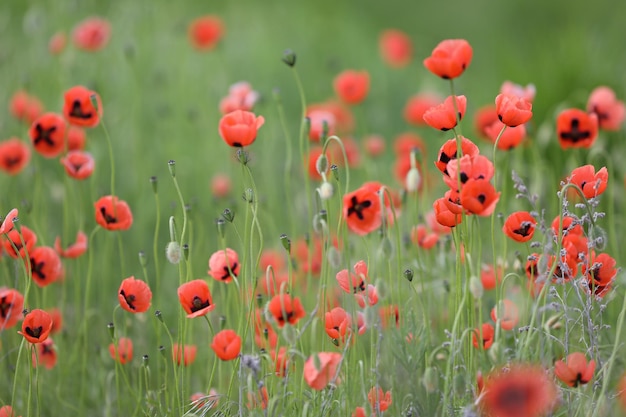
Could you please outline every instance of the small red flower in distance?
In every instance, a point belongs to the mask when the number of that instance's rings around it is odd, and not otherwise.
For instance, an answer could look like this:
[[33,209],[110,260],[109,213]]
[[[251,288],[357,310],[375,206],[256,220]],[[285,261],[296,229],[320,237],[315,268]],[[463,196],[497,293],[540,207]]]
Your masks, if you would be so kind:
[[598,119],[599,128],[606,130],[616,131],[620,129],[626,117],[626,108],[623,102],[617,99],[613,90],[605,86],[601,86],[593,90],[587,103],[587,111],[595,113]]
[[133,344],[130,338],[121,337],[118,341],[116,346],[115,344],[109,344],[109,352],[112,358],[117,361],[121,364],[125,364],[131,361],[133,356]]
[[494,144],[500,135],[497,145],[497,148],[501,150],[511,150],[518,146],[526,138],[526,130],[525,125],[521,125],[514,127],[509,127],[502,132],[502,130],[505,125],[497,119],[495,122],[485,128],[485,134]]
[[349,230],[359,235],[365,235],[377,229],[382,223],[380,199],[378,193],[367,187],[362,187],[352,192],[347,194],[343,198],[343,217],[347,224]]
[[36,353],[34,350],[32,354],[32,359],[33,367],[35,368],[40,365],[42,365],[47,369],[52,369],[56,365],[57,359],[57,352],[56,352],[53,340],[49,337],[41,343],[37,344]]
[[66,156],[60,159],[61,164],[63,165],[67,174],[71,177],[78,180],[83,180],[89,178],[93,173],[95,166],[95,161],[91,154],[83,151],[70,151]]
[[108,195],[100,198],[94,205],[96,210],[95,212],[96,222],[103,228],[111,231],[118,230],[128,230],[131,226],[133,222],[133,217],[130,208],[126,202],[115,197]]
[[383,392],[382,388],[378,387],[372,387],[368,394],[368,399],[372,407],[375,412],[382,412],[388,409],[392,402],[392,395],[391,391]]
[[589,259],[587,264],[583,264],[583,272],[586,284],[590,292],[600,297],[604,297],[608,292],[617,273],[616,262],[614,258],[607,254],[601,254],[596,256],[593,252],[590,259]]
[[439,235],[433,232],[430,232],[424,224],[420,224],[415,226],[411,229],[411,241],[415,244],[424,249],[430,249],[436,245],[439,239]]
[[29,342],[35,344],[44,342],[47,339],[52,327],[52,320],[50,315],[43,310],[35,309],[25,315],[22,325],[22,329],[19,333]]
[[447,131],[457,126],[458,121],[462,120],[465,114],[467,103],[466,97],[462,95],[463,96],[450,96],[444,100],[444,102],[425,111],[423,118],[424,120],[429,126],[442,131]]
[[218,173],[213,176],[211,180],[211,191],[213,196],[217,198],[222,198],[227,196],[230,194],[232,186],[230,176],[224,174]]
[[566,359],[555,362],[555,366],[554,371],[557,378],[570,387],[575,387],[586,384],[592,379],[595,369],[595,360],[588,361],[584,353],[575,352],[568,355]]
[[500,88],[500,93],[503,94],[513,95],[526,100],[531,103],[533,102],[536,94],[536,88],[533,84],[529,84],[524,87],[524,86],[514,83],[510,81],[504,81]]
[[85,147],[86,137],[85,130],[81,128],[76,126],[70,125],[67,133],[68,151],[72,151],[83,150]]
[[346,70],[338,75],[334,80],[333,84],[335,92],[340,99],[344,102],[351,105],[359,104],[366,98],[369,91],[370,81],[369,74],[365,71]]
[[497,114],[500,121],[507,126],[514,127],[528,122],[532,117],[532,104],[527,100],[514,95],[504,94],[499,94],[495,100]]
[[505,330],[512,330],[517,324],[519,320],[519,311],[516,305],[513,301],[507,299],[503,299],[498,306],[494,306],[491,312],[491,317],[494,322],[497,322],[498,318],[500,321],[500,327]]
[[75,46],[79,49],[90,52],[95,52],[105,47],[109,40],[111,32],[111,25],[107,20],[99,17],[91,17],[80,22],[74,29],[72,35],[72,39]]
[[316,390],[323,390],[335,377],[339,366],[342,360],[342,357],[340,353],[330,352],[320,352],[308,358],[304,365],[303,372],[306,383],[312,388]]
[[379,48],[381,56],[384,62],[391,67],[396,68],[401,68],[407,66],[410,62],[412,58],[413,50],[412,42],[409,36],[405,33],[396,29],[389,29],[382,32],[379,39]]
[[77,258],[85,253],[88,247],[88,240],[87,236],[83,231],[79,231],[76,236],[76,241],[64,250],[61,245],[61,239],[58,235],[55,240],[54,247],[55,251],[62,257],[67,258]]
[[94,127],[98,125],[103,113],[103,109],[100,97],[97,93],[82,86],[74,86],[65,92],[64,101],[63,114],[67,121],[72,125],[83,127]]
[[471,63],[473,52],[471,45],[465,39],[452,39],[446,40],[439,43],[432,52],[431,55],[424,60],[424,66],[432,73],[444,79],[451,79],[459,77]]
[[626,412],[626,372],[620,379],[618,383],[617,390],[616,388],[618,398],[621,404],[622,409]]
[[437,106],[442,102],[442,98],[438,95],[430,93],[420,93],[409,98],[404,108],[404,119],[409,123],[413,125],[420,126],[425,125],[424,116],[425,112],[432,108]]
[[175,344],[172,348],[172,354],[173,360],[179,367],[182,363],[185,367],[191,364],[195,361],[197,350],[197,345],[185,345],[181,348],[181,344]]
[[209,288],[208,284],[203,279],[196,279],[183,284],[178,288],[178,295],[180,303],[187,314],[187,318],[193,318],[205,315],[215,308]]
[[526,242],[532,239],[537,222],[528,211],[519,211],[513,213],[507,217],[502,229],[506,236],[518,242]]
[[486,350],[490,348],[494,341],[495,333],[493,326],[489,323],[484,323],[480,329],[474,329],[472,336],[472,341],[473,345],[477,348],[481,347],[481,348]]
[[0,143],[0,170],[4,171],[8,174],[15,175],[21,172],[29,163],[31,155],[30,148],[23,143],[20,139],[14,137]]
[[0,287],[0,329],[7,329],[15,326],[22,317],[24,298],[21,293],[14,289],[9,289],[4,287]]
[[259,98],[259,93],[253,90],[249,82],[241,81],[230,86],[228,95],[221,100],[219,105],[219,109],[223,116],[224,115],[236,110],[251,111]]
[[63,272],[62,264],[58,255],[53,248],[44,246],[34,248],[29,254],[30,256],[30,263],[32,274],[32,278],[39,287],[44,287],[51,284],[59,279]]
[[597,137],[598,129],[598,118],[596,114],[589,114],[582,110],[576,109],[567,109],[558,114],[557,121],[557,133],[560,145],[563,149],[572,148],[587,148],[591,147]]
[[61,116],[55,113],[45,113],[34,121],[30,128],[29,133],[33,146],[38,153],[47,158],[52,158],[57,156],[63,151],[65,144],[66,123]]
[[198,50],[213,50],[223,36],[225,29],[222,21],[219,17],[212,15],[207,15],[195,19],[191,22],[188,28],[188,34],[191,44]]
[[367,417],[367,415],[365,409],[362,407],[356,407],[355,411],[352,413],[352,417]]
[[485,290],[490,290],[495,289],[498,284],[501,283],[504,276],[504,272],[503,267],[499,266],[495,269],[493,265],[483,265],[481,269],[481,282]]
[[61,311],[57,308],[52,308],[48,310],[47,310],[51,317],[53,322],[53,325],[51,330],[51,334],[59,333],[63,326],[63,319]]
[[123,280],[118,291],[118,298],[120,305],[123,309],[132,313],[139,313],[147,311],[150,307],[151,303],[152,293],[147,283],[141,280],[136,279],[132,276]]
[[63,32],[58,32],[53,35],[49,41],[48,46],[49,53],[53,55],[58,55],[64,50],[67,43],[67,35]]
[[381,155],[384,153],[386,146],[385,140],[382,136],[376,135],[367,135],[363,140],[364,148],[366,153],[371,157],[376,157]]
[[606,167],[603,167],[596,173],[593,165],[584,165],[573,170],[568,178],[569,182],[578,186],[582,191],[586,199],[594,198],[602,194],[606,189],[608,181],[608,173]]
[[0,407],[0,417],[16,417],[16,415],[14,412],[12,407],[8,405],[7,405]]
[[282,328],[287,323],[294,325],[302,318],[305,317],[306,314],[299,298],[294,298],[289,294],[278,294],[273,297],[268,305],[268,310],[275,320],[278,326]]
[[221,360],[228,361],[236,359],[240,353],[242,341],[239,335],[234,330],[226,329],[217,333],[212,340],[211,347]]
[[209,269],[208,274],[212,276],[215,280],[227,283],[232,282],[233,276],[237,277],[240,267],[237,253],[231,248],[221,249],[212,254],[209,260]]
[[263,116],[255,116],[254,113],[240,110],[236,110],[223,116],[219,123],[219,132],[221,137],[229,146],[236,147],[243,147],[251,145],[256,139],[258,129],[264,124],[264,120]]

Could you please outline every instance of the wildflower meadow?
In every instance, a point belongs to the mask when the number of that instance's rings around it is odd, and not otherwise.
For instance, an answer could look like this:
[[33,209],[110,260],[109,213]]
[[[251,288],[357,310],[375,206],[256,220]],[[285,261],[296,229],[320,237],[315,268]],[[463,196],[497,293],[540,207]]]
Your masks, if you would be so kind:
[[525,2],[283,1],[232,0],[223,2],[58,0],[54,2],[6,0],[0,8],[0,417],[63,416],[332,416],[597,417],[626,415],[626,281],[624,277],[626,84],[622,3],[530,0]]

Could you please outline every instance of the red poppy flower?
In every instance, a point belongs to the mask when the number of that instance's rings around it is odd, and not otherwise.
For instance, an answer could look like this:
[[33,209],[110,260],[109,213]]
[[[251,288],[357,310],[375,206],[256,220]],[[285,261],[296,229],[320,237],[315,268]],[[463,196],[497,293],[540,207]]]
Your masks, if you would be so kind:
[[445,183],[452,190],[457,190],[459,186],[459,180],[461,184],[461,189],[470,179],[490,181],[493,176],[495,171],[493,163],[485,156],[479,154],[473,156],[465,155],[459,159],[458,158],[448,163],[446,170],[448,174],[443,177]]
[[[462,95],[463,96],[450,96],[442,103],[427,110],[423,116],[424,120],[429,126],[442,131],[447,131],[455,127],[459,121],[463,119],[466,109],[467,102],[466,97]],[[455,105],[453,100],[457,100]]]
[[36,151],[46,158],[52,158],[57,156],[63,151],[65,144],[65,136],[66,126],[65,122],[61,116],[55,113],[45,113],[34,121],[30,128],[29,133],[32,143]]
[[557,133],[560,145],[563,149],[572,148],[587,148],[591,147],[597,137],[598,129],[598,119],[596,114],[589,114],[582,110],[576,109],[567,109],[558,114],[557,120]]
[[269,403],[269,395],[266,386],[262,386],[260,389],[253,394],[253,393],[248,392],[248,401],[246,405],[249,409],[255,409],[260,407],[261,409],[265,410]]
[[587,264],[583,264],[583,274],[590,292],[600,297],[604,297],[608,292],[617,273],[616,262],[614,258],[607,254],[601,254],[596,256],[594,252]]
[[67,131],[67,145],[68,151],[76,151],[83,150],[85,147],[86,137],[85,130],[79,127],[72,125],[70,125]]
[[569,182],[576,185],[580,188],[587,199],[594,198],[602,194],[606,190],[608,179],[608,173],[606,167],[603,167],[596,173],[593,165],[584,165],[573,170],[568,178]]
[[[495,122],[499,122],[498,115],[495,105],[487,105],[482,107],[477,110],[474,116],[474,127],[476,131],[481,137],[486,138],[490,138],[487,132],[487,128],[494,124]],[[501,127],[504,124],[500,124]]]
[[117,345],[113,344],[109,344],[109,352],[112,358],[117,361],[122,365],[132,361],[133,355],[133,344],[131,338],[122,337],[117,340]]
[[[568,235],[583,235],[583,230],[582,226],[577,220],[570,216],[564,216],[562,222],[562,233],[564,237]],[[559,230],[560,216],[556,216],[553,221],[551,226],[553,230],[555,235],[558,236]]]
[[339,271],[336,275],[336,280],[343,291],[349,294],[357,294],[358,292],[362,292],[366,290],[366,280],[368,276],[368,270],[367,265],[364,260],[360,260],[353,267],[355,274],[349,273],[347,269]]
[[52,320],[49,314],[43,310],[35,309],[26,314],[22,323],[22,329],[19,333],[29,342],[35,344],[44,342],[47,339],[52,327]]
[[333,85],[336,94],[342,101],[348,104],[353,105],[361,103],[367,96],[369,89],[370,80],[367,71],[346,70],[335,77]]
[[429,232],[426,226],[422,224],[413,227],[411,231],[411,241],[415,244],[424,249],[430,249],[436,245],[440,237],[435,233]]
[[20,120],[24,120],[26,117],[27,110],[30,97],[27,92],[23,90],[20,90],[13,94],[10,100],[9,107],[10,112],[16,119]]
[[208,274],[212,276],[215,280],[227,283],[232,281],[233,277],[237,277],[240,268],[238,256],[236,252],[229,248],[224,249],[226,250],[219,250],[212,254],[209,260],[209,269]]
[[[94,127],[98,125],[103,113],[103,109],[100,97],[97,93],[82,86],[74,86],[65,92],[64,99],[63,115],[70,124],[82,127]],[[94,106],[94,100],[96,103]]]
[[510,81],[504,81],[500,88],[500,94],[512,95],[525,100],[531,103],[534,101],[536,90],[535,85],[531,84],[524,86],[514,83]]
[[12,407],[8,405],[7,405],[0,407],[0,417],[16,417],[16,415],[14,412]]
[[454,227],[462,222],[462,215],[451,211],[446,203],[446,197],[435,200],[433,204],[433,209],[435,214],[435,218],[437,223],[445,227]]
[[299,298],[292,298],[290,294],[278,294],[272,298],[268,306],[268,310],[272,315],[276,321],[279,327],[283,327],[287,323],[294,325],[302,318],[305,317],[306,314]]
[[23,295],[15,289],[11,289],[0,287],[0,329],[3,330],[8,329],[16,325],[18,321],[22,318],[24,299]]
[[249,82],[241,81],[230,86],[228,95],[221,100],[219,106],[220,113],[223,115],[227,114],[236,110],[251,111],[259,98],[259,93],[253,90]]
[[57,352],[56,352],[53,340],[51,338],[47,338],[46,340],[41,343],[37,343],[36,353],[34,350],[32,354],[32,359],[33,367],[38,367],[36,366],[43,365],[47,369],[52,369],[56,365],[57,359]]
[[208,284],[202,279],[196,279],[181,285],[178,289],[178,295],[180,303],[187,314],[187,318],[193,318],[205,315],[215,308],[209,288]]
[[49,41],[48,46],[49,53],[53,55],[58,55],[64,50],[67,43],[67,37],[65,33],[61,32],[58,32],[53,35]]
[[30,148],[25,145],[20,139],[14,137],[0,143],[0,169],[11,175],[15,175],[22,171],[29,163],[31,155]]
[[13,208],[2,221],[0,225],[0,235],[3,235],[12,231],[14,227],[14,223],[13,223],[18,217],[18,212],[17,208]]
[[525,138],[527,133],[525,125],[521,125],[514,127],[508,127],[506,130],[502,131],[502,127],[506,126],[497,119],[495,122],[485,128],[486,135],[494,144],[500,135],[497,145],[497,148],[501,150],[510,150],[515,148],[521,144]]
[[182,362],[185,367],[191,364],[195,361],[197,350],[197,346],[193,345],[184,345],[181,349],[181,345],[175,344],[172,348],[172,354],[173,360],[179,367]]
[[343,217],[347,224],[349,230],[359,235],[365,235],[379,228],[382,223],[381,209],[380,204],[380,199],[377,192],[367,187],[362,187],[352,192],[347,194],[343,198]]
[[367,415],[365,409],[362,407],[356,407],[354,412],[352,413],[351,417],[367,417]]
[[[493,326],[489,323],[484,323],[480,329],[474,329],[472,336],[472,342],[475,348],[479,348],[479,346],[486,350],[490,348],[494,341],[495,333]],[[481,342],[479,345],[479,339],[480,338]]]
[[314,235],[313,239],[309,239],[301,238],[296,241],[292,249],[294,256],[298,262],[298,267],[302,272],[304,274],[312,273],[313,274],[319,274],[321,270],[323,254],[323,249],[321,240]]
[[289,363],[289,357],[287,348],[281,347],[279,350],[273,351],[270,354],[274,362],[275,366],[275,372],[276,376],[283,378],[287,375],[287,370]]
[[492,214],[499,199],[500,195],[489,181],[484,179],[470,179],[462,187],[460,194],[461,205],[472,214],[483,216],[488,216]]
[[265,272],[270,265],[275,272],[282,271],[286,266],[284,256],[284,251],[275,249],[264,249],[261,255],[259,263],[259,267],[261,271]]
[[62,264],[58,255],[52,247],[43,246],[34,248],[30,253],[29,251],[32,277],[36,284],[40,287],[44,287],[51,284],[60,278],[63,272]]
[[55,251],[62,257],[67,258],[77,258],[84,254],[88,247],[88,240],[87,236],[83,231],[79,231],[76,236],[76,242],[72,244],[66,249],[64,250],[61,245],[61,239],[58,235],[55,240],[54,247]]
[[490,290],[495,289],[497,285],[501,283],[504,276],[503,267],[499,266],[495,269],[493,265],[483,265],[481,269],[481,282],[485,290]]
[[[458,157],[457,152],[457,144],[456,139],[453,138],[445,142],[439,150],[437,160],[435,164],[442,173],[448,175],[447,166],[450,161],[455,159]],[[470,140],[462,136],[461,137],[461,151],[463,155],[475,156],[479,154],[479,148]]]
[[623,102],[617,99],[613,90],[608,87],[602,86],[593,90],[587,103],[587,111],[597,114],[599,129],[616,131],[620,129],[626,117],[626,107]]
[[397,305],[388,305],[379,309],[379,313],[381,320],[381,324],[384,330],[388,327],[390,320],[393,320],[393,323],[397,329],[400,327],[400,316],[399,309]]
[[79,23],[74,29],[72,35],[72,39],[75,46],[79,49],[90,52],[95,52],[105,47],[109,41],[111,30],[111,24],[106,20],[99,17],[91,17]]
[[215,389],[211,388],[208,394],[198,392],[191,395],[190,400],[192,404],[192,408],[198,409],[202,409],[209,410],[218,406],[220,397],[218,393]]
[[592,379],[595,369],[595,360],[587,361],[586,357],[583,353],[575,352],[568,355],[566,360],[560,360],[555,363],[555,374],[559,380],[571,387],[575,387],[586,384]]
[[141,280],[137,280],[133,275],[123,280],[118,291],[118,298],[120,305],[123,309],[132,313],[139,313],[147,311],[151,304],[152,293],[147,283]]
[[500,121],[506,126],[513,127],[527,123],[532,117],[532,103],[515,95],[507,94],[499,94],[495,100],[497,114]]
[[376,412],[380,411],[381,412],[386,411],[392,403],[392,396],[391,391],[383,392],[382,388],[378,387],[373,387],[368,394],[368,400],[371,405],[372,409]]
[[213,338],[211,345],[211,347],[219,358],[225,361],[229,361],[237,358],[240,352],[242,341],[241,339],[234,330],[226,329],[217,333]]
[[336,377],[338,369],[342,361],[342,357],[340,353],[330,352],[320,352],[308,358],[304,365],[303,372],[306,383],[312,388],[316,390],[322,390]]
[[351,318],[345,310],[339,306],[325,313],[325,330],[330,338],[337,340],[345,341],[346,333],[350,330],[351,322]]
[[116,230],[128,230],[131,226],[133,222],[133,218],[131,210],[126,202],[115,197],[109,195],[100,198],[94,205],[96,209],[95,213],[96,221],[99,225],[105,229],[113,231]]
[[512,330],[517,324],[519,320],[519,311],[516,305],[513,301],[506,299],[502,299],[499,306],[495,306],[491,311],[491,317],[494,322],[500,321],[500,327],[505,330]]
[[95,167],[95,161],[91,154],[83,151],[71,151],[64,157],[60,159],[61,164],[63,165],[67,174],[71,177],[75,179],[81,180],[89,178],[92,174]]
[[432,52],[431,55],[424,60],[424,66],[432,73],[444,79],[451,79],[459,77],[471,63],[473,52],[471,45],[466,40],[460,39],[453,39],[449,40],[445,40],[439,43]]
[[537,222],[528,211],[519,211],[513,213],[506,218],[502,231],[510,238],[518,242],[526,242],[532,239]]
[[[6,252],[10,257],[17,259],[26,256],[26,252],[27,250],[30,256],[34,247],[37,242],[37,236],[32,230],[25,226],[20,227],[21,237],[17,230],[13,229],[4,236],[3,241],[3,245]],[[21,244],[23,240],[24,245]],[[17,248],[18,252],[14,249]]]
[[407,66],[410,62],[412,58],[413,50],[412,42],[409,36],[405,33],[396,29],[389,29],[382,32],[379,39],[379,48],[381,56],[384,62],[391,67],[396,68],[401,68]]
[[212,15],[207,15],[194,19],[190,24],[188,30],[189,39],[192,45],[198,50],[213,50],[223,36],[225,29],[222,21],[219,17]]
[[514,365],[505,369],[494,371],[485,378],[483,390],[479,402],[479,406],[485,416],[512,417],[545,416],[557,406],[557,389],[553,381],[543,369],[530,365]]
[[424,116],[425,112],[434,107],[439,106],[443,99],[438,95],[430,93],[421,93],[410,97],[405,104],[403,115],[405,120],[410,124],[418,126],[425,125]]
[[382,136],[376,135],[367,135],[363,140],[364,147],[366,154],[372,157],[376,157],[381,155],[385,152],[386,144],[385,140]]
[[53,325],[51,330],[51,334],[54,334],[60,332],[63,326],[63,319],[61,311],[57,308],[53,308],[48,310],[47,311],[51,316],[53,323]]
[[239,110],[223,115],[219,123],[219,132],[221,137],[229,146],[236,147],[243,147],[251,145],[255,141],[257,134],[257,130],[264,124],[264,120],[263,116],[256,116],[250,112]]
[[257,309],[255,313],[255,342],[258,347],[266,350],[273,349],[277,346],[278,336],[271,325],[265,320],[262,310]]

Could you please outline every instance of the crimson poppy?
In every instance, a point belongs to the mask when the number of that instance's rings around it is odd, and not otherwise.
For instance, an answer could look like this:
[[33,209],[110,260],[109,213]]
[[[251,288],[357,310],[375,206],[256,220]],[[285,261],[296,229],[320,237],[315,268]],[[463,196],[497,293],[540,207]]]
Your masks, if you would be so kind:
[[223,22],[218,16],[212,15],[207,15],[195,19],[189,24],[188,31],[189,40],[194,47],[198,50],[212,50],[222,38],[225,30]]
[[240,268],[238,256],[236,252],[230,248],[229,248],[219,250],[212,254],[209,260],[209,269],[208,274],[212,276],[215,280],[227,283],[232,281],[233,277],[237,277]]
[[365,409],[362,407],[356,407],[354,412],[352,413],[351,417],[367,417],[367,415]]
[[[569,216],[564,216],[562,222],[562,234],[564,237],[568,235],[583,235],[583,228],[581,224],[578,220],[573,217]],[[556,216],[553,221],[551,226],[554,233],[557,237],[559,234],[559,230],[560,216]]]
[[379,38],[379,51],[384,62],[391,67],[396,68],[401,68],[407,66],[410,62],[412,58],[413,50],[412,42],[410,38],[406,33],[396,29],[389,29],[382,32]]
[[113,344],[113,343],[109,345],[109,352],[111,357],[122,365],[132,361],[133,355],[133,344],[131,338],[122,337],[118,339],[117,344]]
[[447,131],[454,128],[460,120],[462,120],[465,114],[467,101],[465,96],[461,95],[462,96],[450,96],[444,100],[444,102],[425,111],[423,117],[424,120],[429,126],[442,131]]
[[351,105],[359,104],[366,98],[369,91],[370,79],[367,71],[346,70],[335,77],[333,84],[335,92],[340,99],[344,102]]
[[371,157],[376,157],[381,155],[385,152],[386,144],[385,140],[382,136],[376,135],[367,135],[363,140],[363,145],[366,153]]
[[220,113],[223,115],[227,114],[236,110],[251,111],[260,97],[258,92],[253,90],[249,82],[241,81],[230,86],[228,95],[220,101],[219,106]]
[[55,240],[54,247],[55,251],[62,257],[67,258],[77,258],[84,254],[87,250],[88,246],[88,239],[86,234],[82,231],[78,231],[76,237],[76,241],[65,249],[62,248],[61,243],[61,239],[58,235]]
[[14,222],[18,217],[18,210],[17,208],[13,208],[13,209],[9,211],[9,213],[5,216],[0,225],[0,235],[3,235],[13,230],[14,226]]
[[532,103],[523,98],[510,94],[500,94],[495,98],[496,110],[498,115],[498,119],[505,125],[511,127],[515,127],[527,123],[532,117]]
[[343,198],[343,217],[347,224],[349,230],[359,235],[365,235],[379,228],[382,223],[381,209],[380,204],[380,199],[377,192],[364,186],[350,193],[346,194]]
[[405,104],[403,115],[405,120],[412,125],[420,126],[425,125],[424,116],[425,112],[432,108],[437,106],[442,102],[442,98],[438,95],[430,93],[421,93],[410,97]]
[[32,143],[36,151],[46,158],[52,158],[57,156],[64,150],[65,144],[66,123],[61,116],[55,113],[45,113],[35,120],[30,127],[29,134]]
[[519,211],[511,214],[506,219],[502,229],[505,234],[510,238],[518,242],[526,242],[532,239],[537,222],[533,216],[527,211]]
[[507,95],[512,95],[525,100],[531,103],[534,101],[536,90],[535,85],[531,84],[524,86],[514,83],[510,81],[504,81],[500,88],[500,93]]
[[9,289],[4,287],[0,287],[0,330],[8,329],[16,325],[18,321],[22,318],[22,314],[24,302],[24,297],[20,292],[14,289]]
[[518,146],[525,139],[527,131],[524,124],[514,127],[510,127],[503,131],[502,130],[505,125],[498,120],[495,121],[495,122],[485,128],[485,133],[492,143],[495,143],[499,135],[499,139],[496,147],[501,150],[511,150]]
[[303,371],[305,382],[312,388],[316,390],[322,390],[331,382],[336,378],[338,369],[342,361],[342,356],[340,353],[330,352],[321,352],[309,357],[306,361],[304,365]]
[[433,74],[444,79],[453,79],[459,77],[471,63],[473,52],[471,45],[465,39],[451,39],[442,41],[435,47],[430,56],[423,61],[424,66]]
[[377,304],[378,300],[378,290],[374,285],[368,284],[365,291],[354,294],[354,297],[359,307],[364,308],[367,306],[372,306]]
[[48,45],[48,49],[51,55],[58,55],[64,50],[67,43],[67,35],[63,32],[56,32],[50,39]]
[[430,232],[424,224],[420,224],[415,226],[411,230],[411,241],[415,244],[424,249],[430,249],[436,245],[440,237],[435,232]]
[[459,186],[459,181],[461,184],[461,189],[470,179],[490,181],[494,174],[495,170],[493,163],[485,156],[479,154],[474,156],[466,155],[462,156],[460,159],[456,159],[452,162],[448,163],[447,168],[447,174],[443,178],[445,183],[452,190],[457,190]]
[[67,174],[71,177],[78,180],[83,180],[89,178],[92,174],[95,167],[95,161],[91,154],[83,151],[70,151],[66,156],[60,159],[61,164],[63,165]]
[[586,199],[594,198],[602,194],[606,190],[608,179],[608,173],[606,167],[603,167],[596,173],[593,165],[584,165],[573,170],[568,178],[569,182],[578,186],[582,191]]
[[[455,159],[460,156],[457,153],[457,143],[455,137],[445,142],[439,150],[437,160],[435,164],[442,173],[448,175],[447,166],[450,161]],[[460,135],[461,143],[461,151],[462,155],[474,156],[479,154],[479,148],[470,140]]]
[[215,308],[209,288],[208,284],[203,279],[196,279],[183,284],[178,289],[178,295],[180,303],[187,314],[187,318],[193,318],[205,315]]
[[[487,132],[487,128],[491,126],[496,122],[499,122],[498,115],[495,105],[487,105],[478,109],[474,115],[474,127],[477,133],[482,137],[486,139],[490,139],[491,137]],[[495,143],[495,138],[491,140]],[[504,126],[501,123],[500,126]]]
[[553,381],[542,368],[531,365],[522,364],[510,366],[504,369],[494,371],[485,377],[483,390],[479,400],[479,406],[485,416],[510,417],[525,417],[546,415],[552,411],[558,403],[557,394],[557,389]]
[[26,314],[22,323],[22,328],[20,334],[29,342],[35,344],[44,342],[47,339],[52,327],[52,318],[45,310],[35,309]]
[[133,222],[133,217],[130,208],[126,202],[118,199],[118,197],[109,195],[101,197],[94,205],[96,210],[95,212],[96,222],[102,227],[107,230],[113,231],[118,230],[128,230],[131,226]]
[[223,116],[220,120],[219,125],[219,132],[221,137],[229,146],[236,147],[243,147],[251,145],[256,139],[258,129],[264,124],[264,120],[263,116],[255,116],[254,113],[240,110],[236,110]]
[[590,292],[600,297],[604,297],[610,289],[617,272],[615,259],[605,253],[598,255],[593,252],[587,264],[583,264],[583,272],[586,284]]
[[67,121],[72,125],[83,127],[94,127],[98,125],[103,113],[103,109],[100,97],[97,93],[82,86],[74,86],[65,92],[64,97],[64,101],[63,114]]
[[105,47],[109,40],[111,32],[111,25],[106,19],[98,17],[90,17],[79,23],[74,29],[72,35],[72,39],[75,46],[79,49],[90,52],[95,52]]
[[242,341],[240,336],[233,330],[229,329],[225,329],[217,333],[213,338],[211,345],[211,347],[216,354],[221,360],[228,361],[238,358],[241,349]]
[[[494,342],[495,332],[493,326],[489,323],[484,323],[481,327],[481,329],[475,329],[472,333],[472,342],[475,348],[479,348],[479,347],[486,350],[490,348]],[[480,343],[478,342],[480,337]]]
[[0,143],[0,170],[4,171],[8,174],[15,175],[21,172],[29,163],[31,156],[30,149],[19,139],[14,137]]
[[500,321],[500,327],[505,330],[512,330],[517,324],[519,320],[519,311],[516,305],[512,300],[504,299],[500,301],[499,307],[495,305],[491,311],[491,317],[494,322]]
[[444,199],[443,201],[446,206],[448,210],[455,214],[461,214],[464,212],[464,208],[461,205],[460,198],[460,194],[457,190],[453,189],[449,189],[444,195]]
[[16,259],[22,257],[26,257],[26,250],[30,255],[37,241],[37,236],[31,229],[25,226],[20,227],[21,237],[17,229],[14,229],[4,235],[3,244],[6,253],[11,257]]
[[557,261],[557,257],[553,255],[548,256],[547,271],[551,271],[555,262],[557,262],[554,268],[552,278],[553,282],[558,282],[560,283],[567,282],[576,277],[578,270],[578,253],[574,245],[564,245],[565,252],[561,252],[560,260]]
[[492,214],[499,199],[500,195],[489,181],[485,179],[469,179],[463,186],[460,193],[460,197],[461,205],[472,214],[483,216],[488,216]]
[[14,412],[12,407],[8,405],[7,405],[0,407],[0,417],[16,417],[16,415]]
[[85,149],[86,135],[85,130],[77,126],[71,125],[67,131],[67,145],[68,151],[79,151]]
[[489,290],[495,289],[497,285],[501,283],[504,275],[503,267],[499,266],[495,269],[493,265],[483,265],[481,269],[481,282],[484,289]]
[[626,107],[623,101],[618,100],[613,90],[605,86],[601,86],[593,90],[587,102],[587,111],[596,114],[598,119],[598,124],[600,129],[616,131],[620,129],[626,117]]
[[132,276],[123,280],[118,291],[118,298],[120,305],[123,309],[132,313],[139,313],[147,311],[151,304],[152,293],[147,283],[141,280],[136,279]]
[[268,310],[278,324],[278,326],[282,328],[287,323],[294,325],[302,318],[306,315],[305,311],[299,298],[294,298],[289,294],[284,293],[275,295],[268,304]]
[[335,340],[345,341],[346,334],[349,332],[351,324],[351,318],[345,310],[339,306],[325,313],[325,330],[329,337]]
[[454,227],[462,222],[462,214],[451,211],[446,203],[447,198],[443,197],[444,198],[437,199],[433,204],[433,209],[435,216],[436,222],[442,226],[447,227]]
[[383,392],[383,389],[379,387],[372,387],[368,394],[368,400],[373,410],[382,412],[388,409],[392,402],[392,396],[391,391]]
[[554,371],[557,378],[570,387],[577,387],[588,383],[593,377],[595,369],[595,361],[593,360],[588,362],[586,357],[583,353],[575,352],[568,355],[566,359],[555,362],[555,366]]
[[192,364],[195,360],[197,349],[197,345],[186,345],[182,346],[178,344],[174,344],[172,348],[172,353],[173,361],[180,367],[181,363],[185,366]]
[[35,247],[29,254],[30,256],[30,265],[33,279],[39,287],[44,287],[51,284],[59,279],[63,273],[63,269],[61,261],[58,255],[53,248],[46,246]]
[[360,260],[353,267],[355,274],[349,273],[347,269],[339,271],[336,275],[336,279],[341,289],[347,293],[357,294],[358,293],[366,290],[366,280],[368,276],[368,267],[364,260]]
[[52,369],[56,365],[57,359],[57,354],[53,340],[51,338],[47,338],[46,340],[41,343],[37,343],[36,353],[34,350],[32,354],[32,359],[33,367],[38,367],[36,366],[43,365],[47,369]]
[[598,118],[596,114],[589,114],[582,110],[576,109],[566,109],[559,113],[557,120],[557,135],[559,139],[560,146],[564,149],[571,148],[587,148],[591,147],[597,137],[598,129]]
[[274,362],[275,366],[275,375],[279,377],[284,378],[287,374],[287,370],[289,363],[289,354],[287,348],[281,347],[280,349],[271,351],[270,354]]

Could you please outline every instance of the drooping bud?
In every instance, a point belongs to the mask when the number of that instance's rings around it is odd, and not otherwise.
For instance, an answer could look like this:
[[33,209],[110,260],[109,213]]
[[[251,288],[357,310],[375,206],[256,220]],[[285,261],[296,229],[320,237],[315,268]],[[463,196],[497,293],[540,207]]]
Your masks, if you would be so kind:
[[403,273],[403,276],[407,281],[412,282],[414,275],[414,274],[413,270],[409,268],[410,269],[406,269]]
[[296,55],[294,51],[290,49],[286,49],[283,53],[282,61],[290,67],[294,67],[296,62]]
[[176,176],[175,161],[173,160],[169,160],[168,163],[168,167],[171,175],[174,179]]
[[281,234],[280,237],[281,242],[285,250],[286,250],[289,254],[291,250],[291,242],[287,235],[285,234]]

